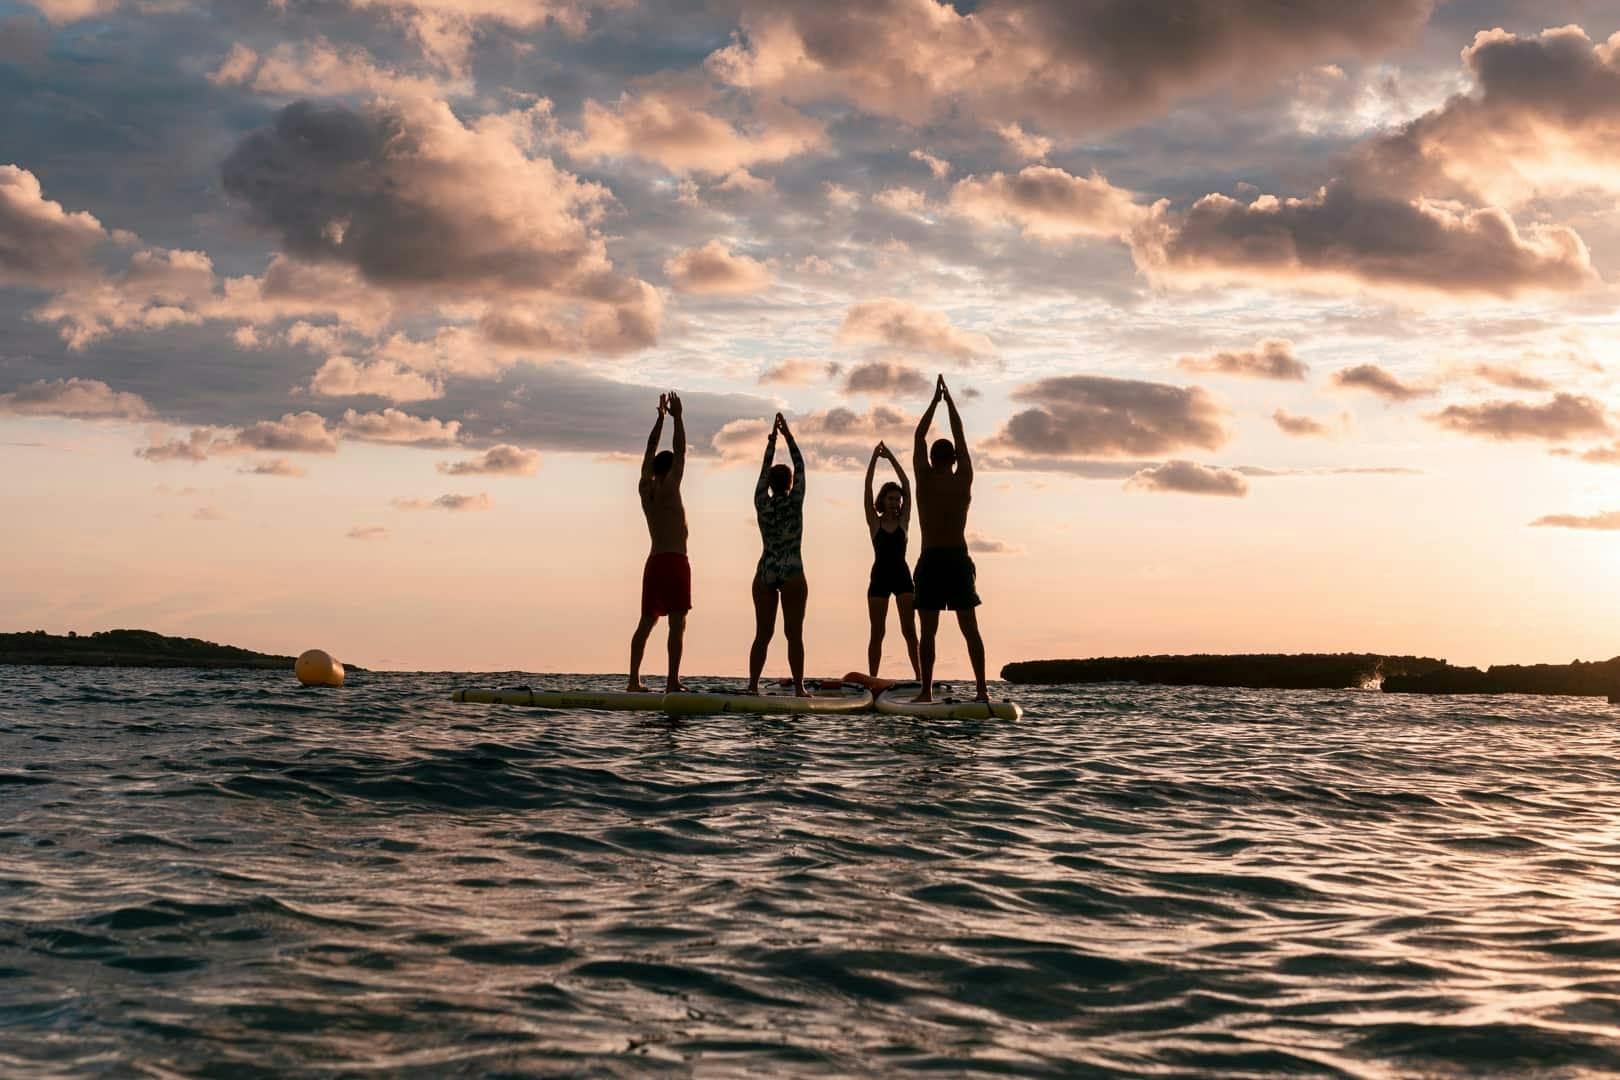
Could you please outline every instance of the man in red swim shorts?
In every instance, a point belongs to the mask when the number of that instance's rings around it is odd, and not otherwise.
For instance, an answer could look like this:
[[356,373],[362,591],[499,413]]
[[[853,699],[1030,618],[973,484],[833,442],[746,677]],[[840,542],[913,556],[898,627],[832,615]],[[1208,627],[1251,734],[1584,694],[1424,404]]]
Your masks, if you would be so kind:
[[[649,436],[638,485],[641,504],[650,534],[651,550],[644,569],[640,620],[632,637],[628,689],[632,692],[649,692],[640,677],[640,668],[648,638],[659,617],[668,617],[668,671],[665,692],[680,691],[679,672],[687,611],[691,608],[691,576],[687,552],[688,530],[680,489],[686,457],[686,444],[681,402],[676,392],[660,395],[657,419]],[[673,418],[673,451],[659,451],[665,414]]]

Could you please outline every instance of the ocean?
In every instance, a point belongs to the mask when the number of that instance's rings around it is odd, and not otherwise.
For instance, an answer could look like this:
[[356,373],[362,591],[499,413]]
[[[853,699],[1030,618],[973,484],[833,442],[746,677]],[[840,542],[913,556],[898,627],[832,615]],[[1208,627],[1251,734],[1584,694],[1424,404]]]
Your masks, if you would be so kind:
[[341,691],[302,690],[286,673],[0,668],[0,1076],[32,1077],[1199,1076],[1567,1076],[1620,1069],[1620,804],[1615,708],[1595,699],[1486,698],[1136,687],[1007,688],[1028,710],[1022,722],[930,722],[873,715],[803,719],[567,713],[449,703],[453,686],[578,686],[582,680],[526,675],[356,674]]

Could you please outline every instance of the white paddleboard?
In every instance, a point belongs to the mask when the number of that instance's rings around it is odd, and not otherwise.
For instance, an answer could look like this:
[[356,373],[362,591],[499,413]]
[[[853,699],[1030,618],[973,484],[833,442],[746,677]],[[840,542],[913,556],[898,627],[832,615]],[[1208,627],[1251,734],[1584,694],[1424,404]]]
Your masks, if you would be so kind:
[[943,719],[988,719],[1019,720],[1023,714],[1022,708],[1014,702],[1004,700],[987,703],[970,698],[953,697],[947,688],[935,684],[935,701],[928,703],[916,703],[912,701],[921,688],[919,683],[902,683],[891,687],[878,696],[875,703],[878,711],[886,714]]
[[862,687],[846,684],[830,687],[811,684],[812,696],[800,697],[793,695],[791,685],[758,695],[715,692],[681,692],[664,695],[663,708],[671,714],[698,715],[733,713],[770,715],[837,714],[857,713],[871,709],[873,702],[872,692]]
[[583,690],[567,691],[539,691],[523,688],[519,689],[494,690],[458,689],[453,692],[452,701],[457,703],[502,704],[557,709],[582,709],[628,711],[662,711],[666,694]]

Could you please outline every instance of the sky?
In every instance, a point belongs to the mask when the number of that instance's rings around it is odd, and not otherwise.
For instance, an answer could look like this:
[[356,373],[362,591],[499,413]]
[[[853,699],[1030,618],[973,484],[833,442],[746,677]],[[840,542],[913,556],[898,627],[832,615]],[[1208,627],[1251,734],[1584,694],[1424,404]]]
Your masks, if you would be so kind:
[[[1016,659],[1182,652],[1355,651],[1414,653],[1470,664],[1609,658],[1620,645],[1620,407],[1620,2],[1376,0],[1246,4],[1201,0],[278,0],[0,0],[0,475],[6,476],[0,630],[145,628],[287,654],[316,646],[370,668],[623,672],[648,541],[635,498],[639,457],[663,389],[682,392],[691,446],[686,485],[694,582],[686,671],[739,674],[753,629],[749,588],[760,546],[750,499],[771,415],[784,411],[806,449],[807,666],[826,675],[864,666],[870,545],[862,514],[862,470],[878,438],[910,465],[911,432],[941,372],[955,391],[978,468],[970,529],[991,671]],[[949,615],[941,626],[941,673],[967,671]],[[884,670],[906,668],[891,621]]]

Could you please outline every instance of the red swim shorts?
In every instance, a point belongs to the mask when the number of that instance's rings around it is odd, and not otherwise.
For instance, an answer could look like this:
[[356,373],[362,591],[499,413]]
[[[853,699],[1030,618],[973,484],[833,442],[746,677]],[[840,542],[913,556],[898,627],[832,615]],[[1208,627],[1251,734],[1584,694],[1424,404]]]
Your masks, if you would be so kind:
[[660,617],[675,613],[684,613],[692,608],[690,564],[686,555],[672,552],[662,552],[650,555],[645,565],[642,592],[642,616]]

